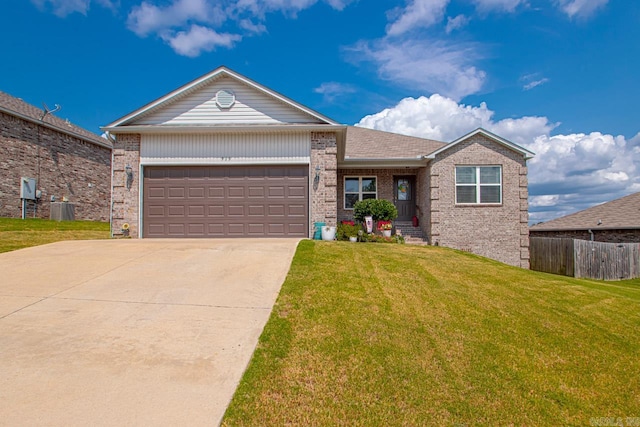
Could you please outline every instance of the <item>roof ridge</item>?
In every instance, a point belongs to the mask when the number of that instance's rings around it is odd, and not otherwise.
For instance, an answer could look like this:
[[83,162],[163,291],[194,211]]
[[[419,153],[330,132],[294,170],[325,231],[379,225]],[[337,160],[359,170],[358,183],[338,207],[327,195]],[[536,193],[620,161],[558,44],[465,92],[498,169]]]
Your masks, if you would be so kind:
[[42,124],[67,134],[71,134],[86,141],[100,145],[111,146],[110,141],[94,133],[74,124],[68,119],[63,119],[48,113],[46,111],[28,103],[22,99],[13,96],[4,91],[0,91],[0,110],[12,115],[37,123]]
[[536,231],[566,229],[600,229],[605,228],[609,229],[624,228],[640,228],[640,192],[635,192],[603,203],[599,203],[582,210],[544,222],[536,224],[530,227],[531,230]]

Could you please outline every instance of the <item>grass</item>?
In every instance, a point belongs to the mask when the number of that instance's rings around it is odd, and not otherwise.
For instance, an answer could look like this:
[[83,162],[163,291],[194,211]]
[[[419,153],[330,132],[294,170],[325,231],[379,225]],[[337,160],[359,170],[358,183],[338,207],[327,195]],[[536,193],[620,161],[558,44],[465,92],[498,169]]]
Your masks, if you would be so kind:
[[28,219],[0,218],[0,253],[11,251],[27,247],[41,245],[63,240],[73,240],[106,239],[110,237],[110,228],[109,223],[102,222],[82,221],[53,221],[41,219]]
[[223,419],[223,426],[317,425],[379,426],[398,425],[472,426],[477,425],[593,425],[606,417],[640,417],[640,280],[609,283],[568,278],[524,270],[447,248],[303,241],[299,246],[290,271],[252,360]]

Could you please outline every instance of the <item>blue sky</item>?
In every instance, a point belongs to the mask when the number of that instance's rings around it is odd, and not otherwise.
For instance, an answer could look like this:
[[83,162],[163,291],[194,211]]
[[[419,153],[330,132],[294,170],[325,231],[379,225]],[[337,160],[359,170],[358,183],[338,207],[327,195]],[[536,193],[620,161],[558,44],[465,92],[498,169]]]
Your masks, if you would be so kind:
[[640,2],[621,0],[123,0],[4,0],[0,23],[3,38],[0,89],[37,106],[59,104],[63,107],[58,115],[99,134],[100,127],[222,64],[342,123],[354,124],[449,142],[480,125],[537,153],[529,165],[531,222],[543,221],[640,190],[640,114],[636,104],[640,98]]

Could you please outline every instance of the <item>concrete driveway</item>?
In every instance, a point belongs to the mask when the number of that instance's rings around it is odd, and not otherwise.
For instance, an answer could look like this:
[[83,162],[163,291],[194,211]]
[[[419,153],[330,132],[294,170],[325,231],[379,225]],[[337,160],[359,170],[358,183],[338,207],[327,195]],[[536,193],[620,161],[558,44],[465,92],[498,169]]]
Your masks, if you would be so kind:
[[218,425],[254,349],[287,273],[298,241],[292,239],[152,240],[69,241],[0,254],[0,425],[56,425],[60,426],[113,425]]

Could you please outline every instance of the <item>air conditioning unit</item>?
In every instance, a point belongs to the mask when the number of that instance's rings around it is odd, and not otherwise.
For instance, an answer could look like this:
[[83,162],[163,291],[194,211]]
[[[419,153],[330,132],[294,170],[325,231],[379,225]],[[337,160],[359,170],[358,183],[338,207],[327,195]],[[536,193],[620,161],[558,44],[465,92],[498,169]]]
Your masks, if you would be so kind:
[[74,210],[75,207],[73,203],[63,202],[52,202],[50,209],[50,219],[58,221],[71,221],[75,219],[75,215]]

